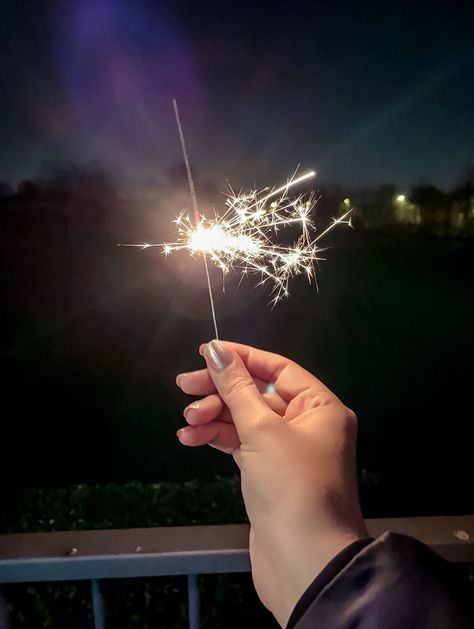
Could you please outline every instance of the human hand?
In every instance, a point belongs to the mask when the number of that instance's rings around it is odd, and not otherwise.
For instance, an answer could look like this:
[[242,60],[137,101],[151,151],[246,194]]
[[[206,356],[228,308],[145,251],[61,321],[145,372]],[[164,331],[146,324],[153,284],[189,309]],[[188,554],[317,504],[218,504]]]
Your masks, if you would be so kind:
[[283,627],[286,623],[297,601],[316,576],[333,557],[351,542],[367,536],[359,505],[355,466],[356,417],[333,393],[314,376],[289,359],[247,346],[228,342],[213,341],[199,348],[208,368],[177,376],[177,384],[185,393],[204,397],[186,407],[184,414],[189,426],[177,432],[182,445],[192,446],[208,444],[232,454],[241,472],[242,493],[251,525],[250,552],[253,579],[258,595]]

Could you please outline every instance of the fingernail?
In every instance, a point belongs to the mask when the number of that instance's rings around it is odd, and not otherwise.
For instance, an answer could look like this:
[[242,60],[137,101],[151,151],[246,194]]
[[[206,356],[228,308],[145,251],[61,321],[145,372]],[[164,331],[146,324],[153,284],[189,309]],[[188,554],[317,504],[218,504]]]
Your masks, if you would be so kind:
[[182,374],[178,374],[176,378],[176,385],[179,387],[181,387],[181,383],[183,378],[188,374],[184,373]]
[[198,410],[200,407],[200,406],[199,402],[194,402],[185,407],[183,414],[186,419],[188,411],[194,409],[194,410]]
[[176,434],[178,438],[180,441],[184,438],[185,439],[192,432],[193,428],[194,427],[188,426],[182,428],[178,430]]
[[223,369],[232,362],[232,354],[224,344],[218,340],[214,339],[206,345],[206,356],[211,364],[212,367],[219,371]]

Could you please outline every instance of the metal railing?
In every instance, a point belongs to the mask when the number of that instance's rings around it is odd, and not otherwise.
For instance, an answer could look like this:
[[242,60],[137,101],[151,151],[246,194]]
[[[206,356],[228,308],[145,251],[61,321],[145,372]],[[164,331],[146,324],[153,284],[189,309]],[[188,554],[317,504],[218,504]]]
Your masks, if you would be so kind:
[[[105,603],[101,591],[101,579],[156,576],[187,575],[188,585],[189,629],[198,629],[200,621],[200,602],[198,574],[248,572],[250,568],[248,549],[249,525],[170,527],[0,535],[0,584],[49,581],[90,580],[95,629],[105,629]],[[377,537],[387,530],[412,536],[427,544],[446,559],[457,562],[474,562],[474,515],[458,516],[375,519],[366,521],[370,535]]]

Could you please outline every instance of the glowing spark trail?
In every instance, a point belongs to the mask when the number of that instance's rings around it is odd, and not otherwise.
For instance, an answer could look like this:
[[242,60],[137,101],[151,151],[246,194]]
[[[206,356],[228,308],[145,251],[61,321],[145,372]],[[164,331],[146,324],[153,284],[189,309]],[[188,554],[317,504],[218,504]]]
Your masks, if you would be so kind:
[[[202,255],[220,269],[225,277],[232,269],[244,275],[255,275],[259,277],[258,286],[271,282],[271,304],[275,305],[280,299],[289,295],[288,285],[291,278],[304,273],[310,283],[315,277],[314,265],[320,258],[319,240],[338,224],[350,224],[349,211],[337,218],[321,233],[317,234],[311,215],[315,197],[302,195],[293,198],[288,195],[291,188],[316,175],[312,170],[304,175],[291,177],[286,184],[270,191],[266,190],[235,194],[231,191],[227,197],[225,214],[211,218],[201,216],[196,225],[184,211],[174,221],[178,228],[177,242],[151,244],[147,243],[124,245],[146,249],[150,247],[161,247],[165,256],[177,251],[186,251],[193,256]],[[285,246],[274,243],[272,239],[282,228],[297,228],[300,234],[291,246]]]

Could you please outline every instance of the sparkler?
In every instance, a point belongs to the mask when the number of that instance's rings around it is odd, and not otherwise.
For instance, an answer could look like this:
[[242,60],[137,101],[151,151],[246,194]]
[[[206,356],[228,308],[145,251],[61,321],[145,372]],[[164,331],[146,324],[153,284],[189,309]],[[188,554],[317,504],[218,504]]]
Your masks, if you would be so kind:
[[[225,212],[221,215],[216,214],[210,219],[199,212],[196,194],[176,101],[173,101],[180,139],[186,166],[194,214],[194,223],[186,212],[182,212],[175,220],[177,227],[177,241],[168,243],[144,243],[119,245],[139,248],[143,250],[153,247],[160,247],[165,256],[178,251],[186,251],[193,257],[202,255],[205,265],[212,315],[217,339],[218,331],[208,264],[208,260],[221,270],[224,277],[233,270],[241,274],[241,279],[250,275],[258,276],[257,286],[271,283],[271,303],[274,307],[280,299],[289,296],[289,280],[299,275],[305,275],[310,283],[315,279],[315,264],[321,259],[319,241],[338,224],[350,224],[350,210],[332,221],[328,227],[318,234],[311,216],[315,203],[314,195],[300,195],[294,198],[288,194],[291,189],[317,175],[313,170],[299,176],[294,175],[283,185],[275,189],[235,193],[231,189],[227,195]],[[274,242],[275,235],[286,227],[298,230],[298,235],[292,246],[284,246]]]

